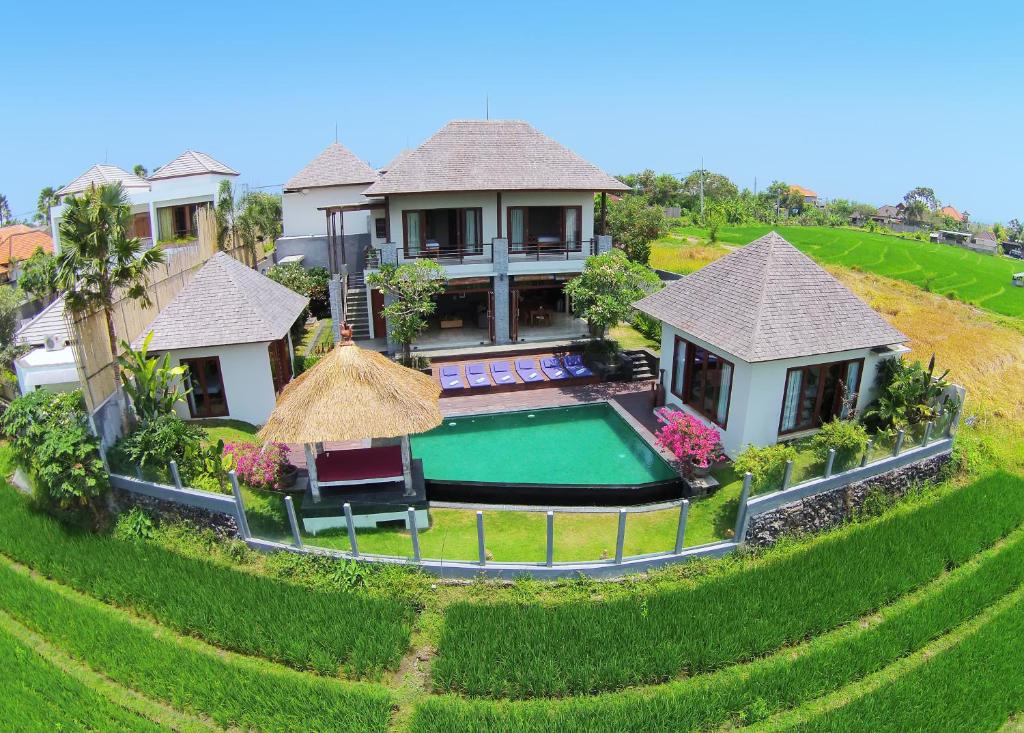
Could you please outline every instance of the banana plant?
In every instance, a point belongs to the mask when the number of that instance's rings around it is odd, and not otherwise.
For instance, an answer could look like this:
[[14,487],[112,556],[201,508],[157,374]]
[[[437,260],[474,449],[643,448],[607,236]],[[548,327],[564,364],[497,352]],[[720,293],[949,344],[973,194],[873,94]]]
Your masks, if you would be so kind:
[[170,354],[165,354],[162,359],[158,357],[149,357],[148,349],[153,335],[151,331],[146,337],[140,349],[135,350],[125,341],[121,342],[123,352],[117,359],[118,366],[124,376],[124,387],[138,419],[144,422],[164,414],[172,412],[176,403],[183,401],[190,390],[183,390],[182,386],[187,367],[183,366],[170,367]]

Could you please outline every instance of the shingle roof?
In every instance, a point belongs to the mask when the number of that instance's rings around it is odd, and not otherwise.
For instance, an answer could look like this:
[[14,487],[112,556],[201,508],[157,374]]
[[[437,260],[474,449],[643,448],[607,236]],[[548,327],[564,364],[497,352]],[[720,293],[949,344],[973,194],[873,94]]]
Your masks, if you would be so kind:
[[60,296],[53,302],[20,328],[15,335],[15,342],[21,344],[28,344],[34,346],[43,346],[48,336],[57,336],[64,344],[70,340],[65,316],[64,297]]
[[308,303],[308,299],[238,262],[225,253],[219,252],[207,261],[191,280],[134,342],[135,348],[142,344],[147,333],[154,332],[150,348],[155,351],[246,343],[268,342],[283,338]]
[[628,187],[523,121],[479,120],[451,121],[415,150],[395,160],[384,176],[365,191],[365,195],[443,191],[528,190],[627,191]]
[[963,215],[954,207],[950,205],[946,205],[941,208],[939,212],[941,214],[948,216],[958,222],[963,221]]
[[841,283],[774,231],[635,303],[638,309],[747,362],[756,362],[823,354],[902,343],[907,339]]
[[176,158],[158,169],[148,177],[149,181],[195,175],[212,174],[238,176],[238,172],[223,164],[205,153],[191,150],[187,150]]
[[120,182],[125,189],[149,189],[149,183],[145,180],[116,166],[107,164],[95,164],[77,178],[57,191],[58,197],[82,192],[94,185],[98,187],[109,184]]
[[376,181],[379,175],[370,166],[338,142],[334,142],[326,148],[284,185],[285,190],[330,186],[369,183]]
[[0,272],[6,272],[12,259],[24,261],[29,258],[40,248],[49,253],[53,253],[53,244],[51,234],[44,229],[33,228],[22,224],[18,224],[0,228]]

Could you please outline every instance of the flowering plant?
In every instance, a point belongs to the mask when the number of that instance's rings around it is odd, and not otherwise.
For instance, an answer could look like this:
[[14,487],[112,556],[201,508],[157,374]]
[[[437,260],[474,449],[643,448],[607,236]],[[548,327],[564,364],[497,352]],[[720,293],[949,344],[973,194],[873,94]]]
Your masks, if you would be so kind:
[[703,469],[726,459],[721,447],[719,431],[707,425],[692,415],[676,410],[661,408],[655,414],[662,426],[655,435],[658,445],[672,453],[678,459]]
[[268,443],[262,446],[246,442],[228,443],[224,448],[224,453],[233,457],[237,475],[245,483],[254,488],[273,489],[278,487],[284,466],[287,462],[287,447],[281,443]]

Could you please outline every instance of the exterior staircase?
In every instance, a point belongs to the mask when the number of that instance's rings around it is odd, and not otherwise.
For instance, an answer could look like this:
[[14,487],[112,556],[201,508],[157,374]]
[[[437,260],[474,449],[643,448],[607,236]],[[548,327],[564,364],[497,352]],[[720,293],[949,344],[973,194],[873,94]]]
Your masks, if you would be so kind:
[[622,353],[628,363],[629,367],[630,381],[639,381],[654,380],[657,376],[653,369],[657,368],[651,364],[650,358],[646,351],[638,350],[624,350]]
[[353,339],[366,339],[370,338],[369,315],[367,305],[367,291],[363,272],[347,275],[346,319],[353,331]]

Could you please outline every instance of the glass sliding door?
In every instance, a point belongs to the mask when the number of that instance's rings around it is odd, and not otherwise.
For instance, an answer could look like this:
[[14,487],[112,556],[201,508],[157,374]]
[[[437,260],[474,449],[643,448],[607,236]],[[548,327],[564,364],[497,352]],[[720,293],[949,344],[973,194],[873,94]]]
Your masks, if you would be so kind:
[[855,406],[863,367],[862,359],[796,367],[787,371],[779,430],[783,434],[815,429],[837,417],[846,419]]
[[581,239],[581,207],[564,207],[564,242],[568,251],[579,251]]
[[406,256],[411,257],[419,257],[424,241],[424,212],[420,211],[403,211],[403,224],[404,248]]
[[228,415],[228,407],[219,357],[213,356],[181,360],[181,365],[186,367],[186,386],[191,390],[187,398],[191,416],[195,418],[210,417],[222,417]]

